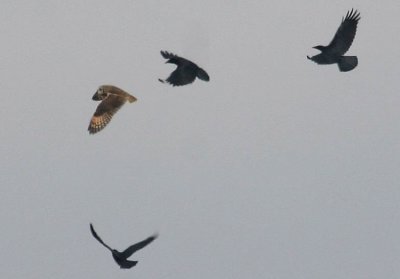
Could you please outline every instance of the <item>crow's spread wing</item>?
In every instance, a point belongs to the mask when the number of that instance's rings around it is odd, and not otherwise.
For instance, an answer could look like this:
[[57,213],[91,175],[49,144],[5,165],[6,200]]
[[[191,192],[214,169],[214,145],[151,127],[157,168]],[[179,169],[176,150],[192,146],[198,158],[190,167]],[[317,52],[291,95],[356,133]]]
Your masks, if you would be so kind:
[[94,229],[92,224],[90,224],[90,229],[92,234],[94,238],[98,240],[101,244],[111,251],[112,251],[112,247],[111,249],[107,244],[105,244],[102,240],[97,234]]
[[336,33],[333,39],[329,45],[327,50],[331,53],[337,55],[344,55],[348,50],[352,44],[353,41],[356,34],[357,26],[358,22],[360,18],[360,13],[358,13],[356,9],[354,12],[352,8],[352,10],[347,12],[346,16],[343,20]]
[[133,245],[129,247],[124,251],[123,250],[122,255],[126,258],[130,257],[134,252],[143,248],[149,244],[159,236],[156,234],[152,236],[151,236],[144,240]]

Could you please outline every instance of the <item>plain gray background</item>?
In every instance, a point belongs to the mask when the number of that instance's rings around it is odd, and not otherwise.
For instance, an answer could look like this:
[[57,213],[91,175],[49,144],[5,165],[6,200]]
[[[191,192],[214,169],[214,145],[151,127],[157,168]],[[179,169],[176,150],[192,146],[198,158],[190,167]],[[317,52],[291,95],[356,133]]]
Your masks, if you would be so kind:
[[[0,278],[146,278],[197,279],[211,278],[356,279],[373,278],[398,279],[400,275],[400,194],[399,55],[400,33],[398,1],[213,1],[3,1],[0,5],[1,54],[0,65],[1,88],[0,203],[1,237]],[[362,12],[357,35],[348,55],[358,55],[360,65],[349,73],[340,73],[336,65],[319,66],[307,60],[305,56],[318,53],[312,46],[329,43],[347,11],[353,7]],[[97,104],[90,99],[100,84],[115,84],[138,98],[136,103],[125,105],[102,133],[91,136],[86,129]],[[161,57],[159,50],[168,50],[194,61],[209,73],[211,82],[196,81],[193,85],[177,88],[157,82],[157,78],[166,78],[174,68]],[[90,221],[107,244],[120,250],[156,232],[160,232],[160,238],[133,256],[140,263],[132,270],[119,270],[108,251],[92,238],[89,229]]]

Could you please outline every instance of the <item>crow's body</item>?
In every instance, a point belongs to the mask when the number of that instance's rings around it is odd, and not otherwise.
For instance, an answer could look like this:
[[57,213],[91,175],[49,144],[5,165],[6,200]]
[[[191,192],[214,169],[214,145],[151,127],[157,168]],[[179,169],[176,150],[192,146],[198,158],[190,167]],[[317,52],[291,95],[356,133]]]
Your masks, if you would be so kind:
[[118,250],[113,249],[103,242],[102,240],[97,234],[94,229],[92,224],[90,224],[90,229],[92,234],[94,238],[100,242],[103,246],[110,250],[115,261],[120,267],[122,269],[127,269],[131,268],[136,265],[139,261],[132,261],[128,260],[129,257],[138,250],[142,249],[158,237],[156,236],[158,235],[154,235],[148,238],[129,247],[125,250],[122,252],[116,251]]
[[189,84],[193,82],[196,77],[205,81],[209,81],[210,79],[207,73],[203,69],[199,67],[194,63],[186,59],[173,54],[166,51],[161,51],[161,55],[166,59],[168,59],[166,63],[171,63],[177,65],[177,67],[170,75],[166,80],[159,79],[160,82],[167,82],[174,86],[180,86]]
[[358,64],[358,60],[357,56],[344,56],[352,44],[356,33],[357,27],[358,22],[360,18],[360,13],[352,10],[346,13],[346,17],[342,21],[334,37],[331,42],[328,46],[323,46],[319,45],[314,47],[322,52],[319,54],[311,57],[307,56],[307,58],[319,64],[333,64],[337,63],[340,71],[346,72],[351,70],[355,68]]

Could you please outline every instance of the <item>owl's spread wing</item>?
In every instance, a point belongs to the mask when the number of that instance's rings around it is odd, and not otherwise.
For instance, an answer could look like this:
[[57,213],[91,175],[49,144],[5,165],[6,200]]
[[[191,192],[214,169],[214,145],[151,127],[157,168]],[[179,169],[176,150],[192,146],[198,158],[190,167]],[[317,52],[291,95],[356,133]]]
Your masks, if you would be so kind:
[[89,133],[93,134],[98,132],[105,128],[106,126],[111,120],[113,116],[122,106],[126,102],[126,98],[122,96],[113,94],[109,94],[98,106],[94,114],[91,119],[88,129]]

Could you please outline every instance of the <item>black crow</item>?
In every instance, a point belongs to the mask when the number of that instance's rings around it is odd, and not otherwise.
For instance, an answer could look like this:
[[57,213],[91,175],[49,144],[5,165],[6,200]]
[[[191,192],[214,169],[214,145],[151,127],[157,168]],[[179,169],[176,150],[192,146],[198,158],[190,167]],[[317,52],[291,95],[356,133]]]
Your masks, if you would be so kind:
[[358,62],[357,56],[344,56],[350,47],[354,39],[356,33],[357,27],[358,22],[360,18],[360,13],[352,10],[347,12],[346,17],[342,21],[333,39],[328,46],[324,46],[320,45],[312,47],[321,51],[321,53],[317,55],[311,57],[307,56],[307,58],[319,64],[332,64],[337,63],[340,71],[345,72],[349,71],[353,69],[357,66]]
[[134,253],[138,250],[142,249],[158,237],[158,235],[156,234],[152,236],[148,237],[148,238],[129,247],[125,250],[122,252],[120,252],[116,250],[111,248],[106,244],[105,244],[95,231],[92,224],[90,224],[90,229],[93,236],[95,238],[104,246],[109,250],[110,250],[114,259],[121,269],[127,269],[131,268],[136,265],[139,261],[129,261],[128,258]]
[[161,54],[165,59],[169,59],[165,63],[172,63],[177,65],[177,67],[170,75],[166,80],[159,79],[160,82],[167,82],[175,86],[179,86],[186,85],[192,83],[195,79],[197,77],[205,81],[209,81],[209,76],[203,69],[199,67],[194,63],[186,59],[173,54],[166,51],[161,51]]

